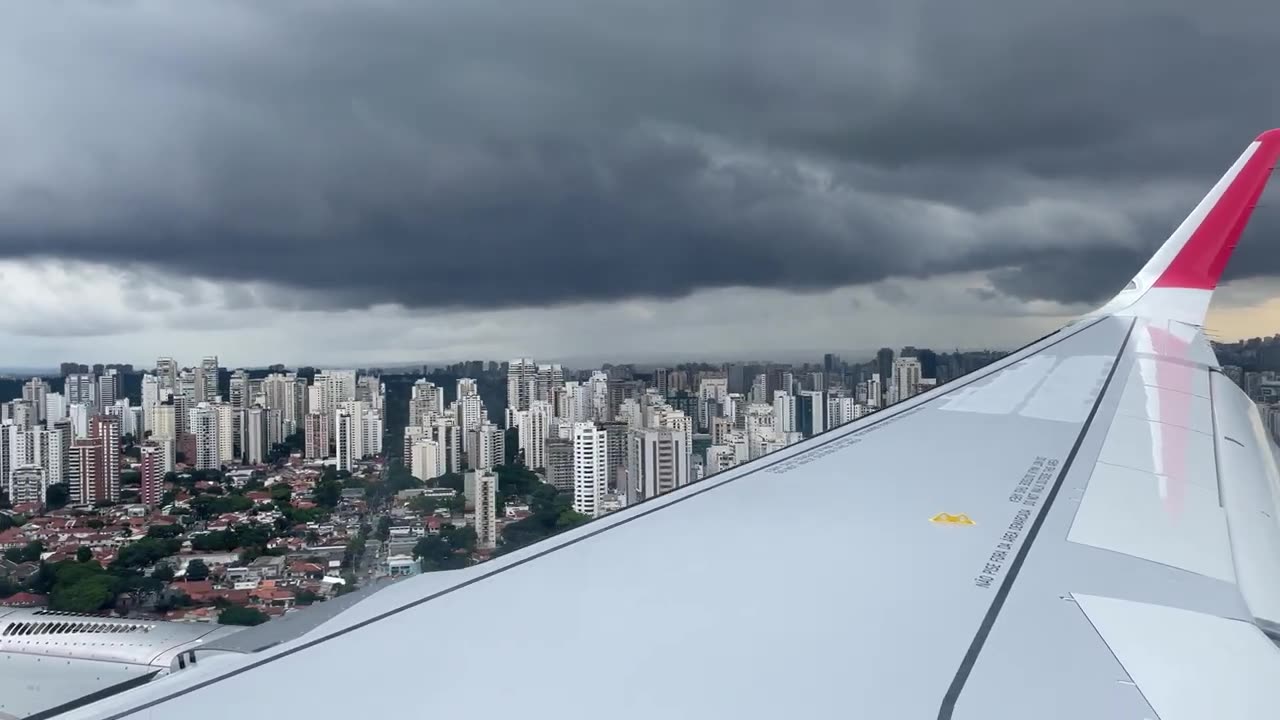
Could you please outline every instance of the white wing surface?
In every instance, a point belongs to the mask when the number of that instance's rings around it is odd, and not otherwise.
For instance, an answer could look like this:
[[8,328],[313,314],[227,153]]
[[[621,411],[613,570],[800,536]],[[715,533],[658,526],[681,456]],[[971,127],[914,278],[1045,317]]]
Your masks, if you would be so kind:
[[1262,134],[1125,290],[1102,309],[978,372],[848,425],[477,567],[420,576],[378,592],[299,637],[252,654],[211,656],[197,666],[69,712],[65,718],[214,720],[271,716],[342,719],[386,717],[711,718],[847,717],[864,718],[1275,718],[1280,655],[1269,634],[1280,630],[1280,482],[1268,437],[1251,402],[1222,373],[1201,328],[1212,291],[1280,153],[1280,129]]

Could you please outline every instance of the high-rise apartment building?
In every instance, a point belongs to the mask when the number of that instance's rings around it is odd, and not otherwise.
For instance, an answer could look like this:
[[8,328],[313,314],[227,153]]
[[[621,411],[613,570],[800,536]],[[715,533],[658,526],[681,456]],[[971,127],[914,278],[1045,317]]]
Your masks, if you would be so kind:
[[549,403],[542,401],[533,401],[528,409],[517,412],[518,420],[520,449],[523,453],[525,466],[529,468],[544,468],[546,463],[546,441],[549,433],[552,409]]
[[121,379],[118,370],[114,368],[109,368],[98,379],[98,389],[97,400],[99,409],[104,410],[113,406],[122,395]]
[[28,464],[16,467],[12,470],[7,486],[0,485],[6,492],[12,504],[39,503],[43,502],[48,483],[48,477],[45,469],[41,465]]
[[83,373],[77,373],[66,376],[64,392],[70,405],[79,404],[90,408],[90,414],[96,413],[97,393],[97,383],[96,378],[93,374]]
[[607,434],[593,423],[581,422],[573,425],[574,476],[574,493],[573,510],[591,517],[597,517],[602,513],[601,502],[607,490],[608,477],[607,466]]
[[44,414],[45,422],[55,422],[66,418],[68,413],[68,405],[64,394],[50,392],[45,394],[44,403]]
[[628,504],[652,498],[688,484],[690,477],[690,448],[686,443],[684,433],[664,428],[647,428],[632,431],[631,467],[628,473]]
[[507,387],[507,402],[509,411],[516,412],[529,409],[531,402],[535,399],[538,368],[535,362],[528,358],[518,358],[513,360],[508,364]]
[[175,391],[178,372],[177,364],[172,358],[166,357],[160,357],[157,360],[154,374],[158,379],[161,388],[171,391]]
[[469,468],[477,470],[488,469],[505,462],[505,433],[499,426],[486,422],[466,434],[470,437],[470,450],[465,451]]
[[572,438],[567,439],[553,438],[546,441],[546,465],[545,472],[546,482],[562,492],[574,492],[574,442]]
[[330,432],[330,423],[323,413],[317,411],[307,413],[304,422],[304,434],[305,454],[307,459],[312,460],[324,459],[329,457],[331,443]]
[[423,438],[416,441],[413,446],[409,465],[411,474],[421,480],[430,480],[446,473],[445,454],[437,442],[428,438]]
[[22,399],[32,405],[36,411],[38,424],[46,421],[46,398],[50,391],[49,384],[40,378],[34,377],[23,385]]
[[343,407],[336,410],[335,421],[335,432],[334,437],[337,462],[336,466],[339,471],[354,471],[355,462],[362,457],[362,450],[363,438],[360,426],[361,417],[358,413],[353,414],[348,407]]
[[433,383],[424,379],[418,379],[412,387],[409,406],[409,426],[422,426],[428,423],[432,418],[444,414],[444,390]]
[[896,400],[901,401],[916,395],[922,377],[920,360],[915,357],[901,357],[893,362],[893,383],[896,390]]
[[194,439],[195,458],[188,458],[188,462],[194,461],[195,469],[217,469],[221,467],[221,450],[222,444],[220,436],[221,425],[217,408],[210,403],[200,402],[188,412],[188,432]]
[[90,418],[89,429],[90,438],[99,442],[102,448],[103,475],[108,499],[115,501],[119,500],[120,488],[121,428],[120,418],[108,415],[98,415]]
[[497,547],[496,502],[498,486],[498,477],[496,473],[486,470],[476,471],[475,486],[475,527],[477,538],[477,549],[491,550]]
[[149,442],[140,446],[140,501],[151,508],[159,505],[163,492],[163,479],[166,472],[166,451],[172,449],[172,442],[166,441],[162,443]]
[[244,464],[260,464],[265,462],[269,451],[267,427],[267,410],[259,405],[255,405],[244,411],[243,423],[242,456]]

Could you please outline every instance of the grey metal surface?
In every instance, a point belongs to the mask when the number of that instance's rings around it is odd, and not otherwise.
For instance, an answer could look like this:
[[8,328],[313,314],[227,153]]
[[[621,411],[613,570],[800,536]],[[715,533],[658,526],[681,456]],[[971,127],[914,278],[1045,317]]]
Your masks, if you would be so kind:
[[[1061,598],[1072,591],[1124,596],[1232,616],[1241,610],[1235,586],[1137,558],[1064,541],[1075,507],[1121,395],[1119,388],[1096,407],[1095,432],[1080,435],[1086,414],[1074,406],[1057,413],[1043,396],[1097,397],[1133,321],[1108,318],[1073,327],[990,369],[915,400],[540,544],[467,570],[416,577],[375,594],[309,633],[255,655],[226,658],[71,714],[68,718],[211,718],[253,713],[284,684],[378,687],[382,691],[293,696],[292,711],[318,718],[403,712],[408,707],[401,691],[421,683],[425,648],[448,648],[448,693],[432,693],[432,713],[482,717],[506,714],[501,705],[476,701],[492,691],[495,666],[521,669],[501,676],[503,692],[558,716],[591,718],[832,716],[915,718],[1154,717],[1076,605]],[[931,523],[937,513],[966,514],[974,525]],[[1071,460],[1063,486],[1037,528],[1059,472]],[[1019,549],[1035,531],[1040,532],[1019,568]],[[1036,352],[1049,362],[1014,363]]]
[[141,681],[155,673],[157,669],[147,665],[49,657],[20,653],[0,652],[0,719],[9,716],[20,718],[88,696],[103,689],[131,681]]
[[167,668],[174,653],[202,640],[209,640],[235,633],[239,628],[198,623],[175,623],[29,609],[0,609],[0,652],[4,652],[62,658],[148,665]]
[[0,712],[22,717],[61,706],[126,683],[141,682],[158,673],[166,673],[176,668],[178,655],[203,647],[201,643],[234,634],[238,628],[205,624],[161,622],[33,609],[0,608]]

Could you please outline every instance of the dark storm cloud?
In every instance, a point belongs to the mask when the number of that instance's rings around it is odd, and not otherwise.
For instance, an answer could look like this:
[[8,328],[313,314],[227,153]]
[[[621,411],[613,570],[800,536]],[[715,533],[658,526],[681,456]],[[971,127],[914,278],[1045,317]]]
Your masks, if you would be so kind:
[[[0,10],[0,99],[0,254],[154,264],[176,273],[310,289],[334,308],[395,301],[412,307],[537,305],[640,296],[675,297],[700,288],[742,285],[806,290],[955,271],[987,271],[996,289],[1018,297],[1090,302],[1117,290],[1256,132],[1280,122],[1280,94],[1267,79],[1274,65],[1278,4],[1102,1],[822,2],[600,0],[596,2],[232,2],[176,8],[158,1],[132,3],[29,3]],[[1264,213],[1229,272],[1237,276],[1280,273],[1276,212]],[[288,302],[266,292],[233,298],[238,306]]]

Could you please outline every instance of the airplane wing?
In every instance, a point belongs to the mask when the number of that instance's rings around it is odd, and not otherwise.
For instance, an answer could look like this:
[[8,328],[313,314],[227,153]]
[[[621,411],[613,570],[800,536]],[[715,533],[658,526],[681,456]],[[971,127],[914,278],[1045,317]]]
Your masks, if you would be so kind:
[[415,577],[374,594],[300,636],[254,653],[210,655],[191,667],[64,714],[67,719],[216,719],[286,713],[291,717],[348,719],[391,716],[608,718],[809,717],[924,718],[1274,718],[1280,630],[1280,478],[1266,429],[1252,403],[1221,371],[1201,327],[1212,292],[1280,153],[1280,129],[1259,136],[1123,292],[1101,309],[977,372],[870,416],[479,566]]

